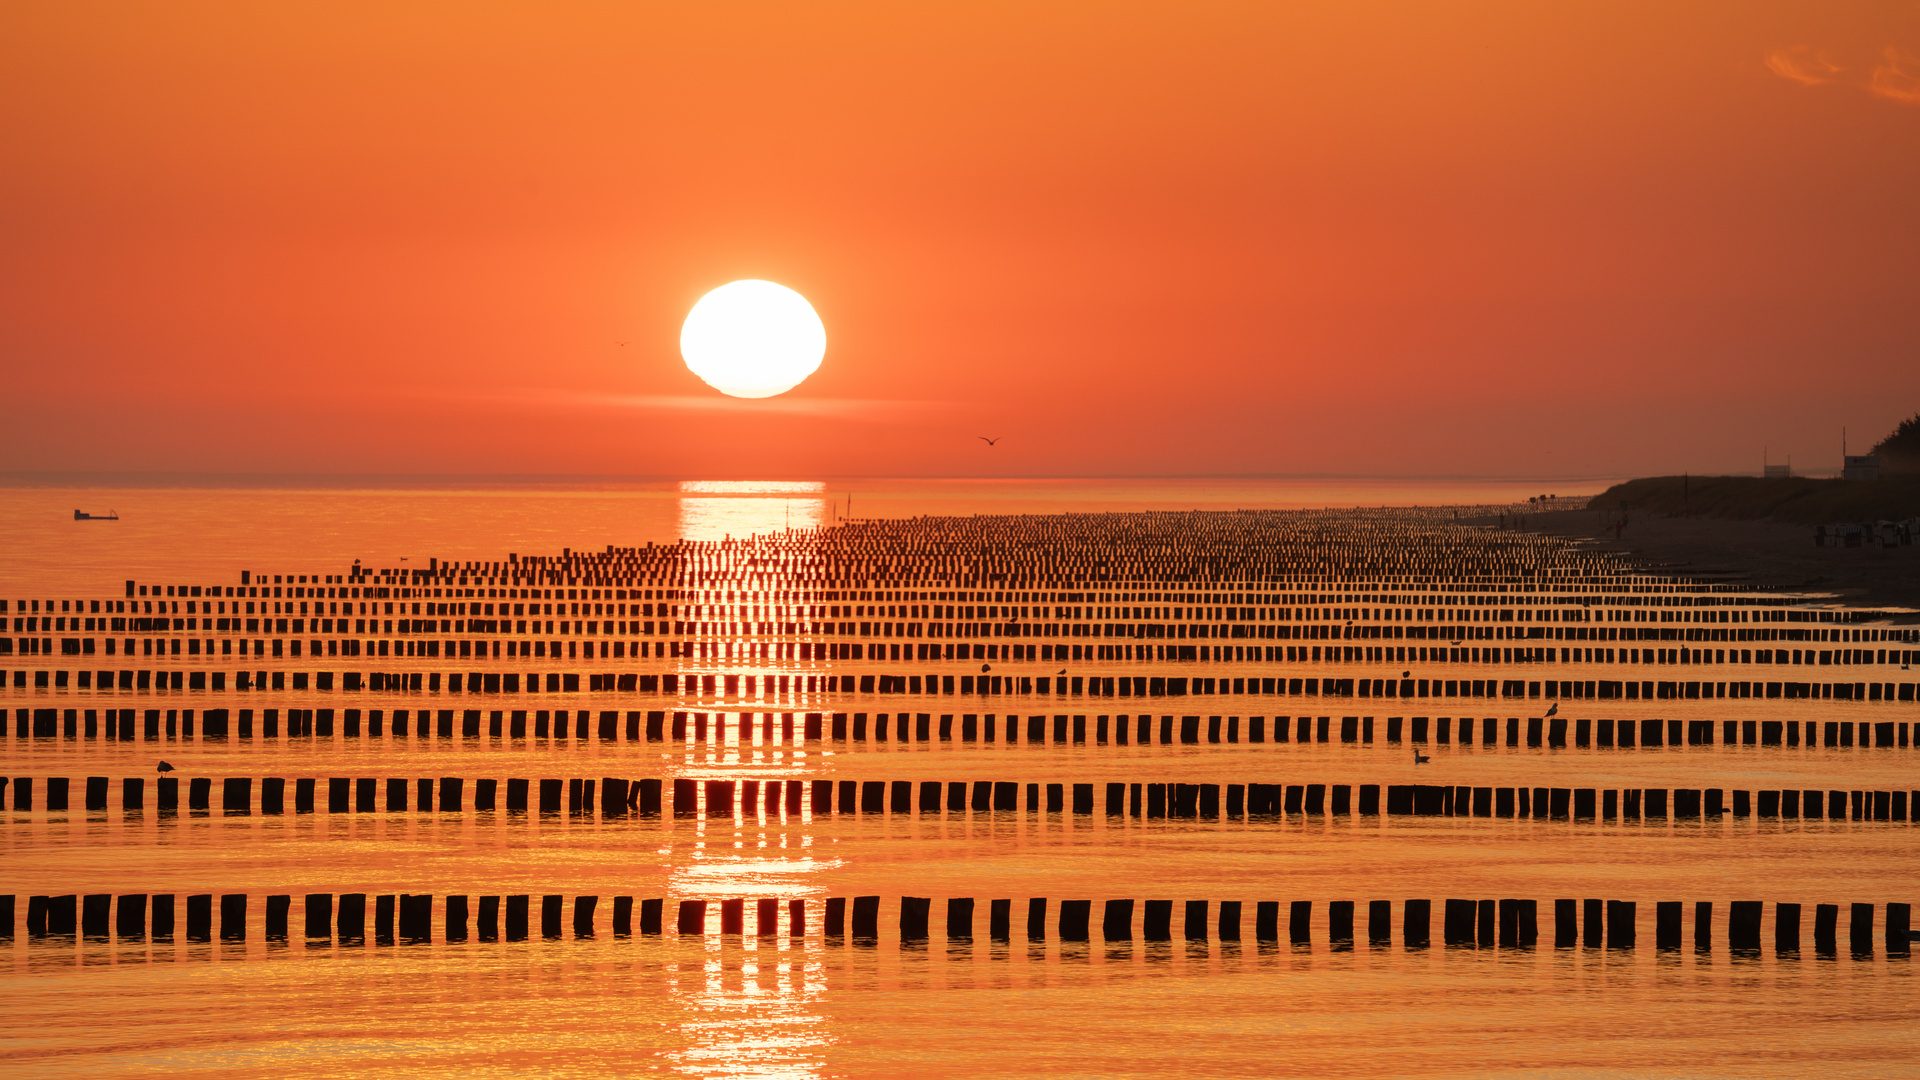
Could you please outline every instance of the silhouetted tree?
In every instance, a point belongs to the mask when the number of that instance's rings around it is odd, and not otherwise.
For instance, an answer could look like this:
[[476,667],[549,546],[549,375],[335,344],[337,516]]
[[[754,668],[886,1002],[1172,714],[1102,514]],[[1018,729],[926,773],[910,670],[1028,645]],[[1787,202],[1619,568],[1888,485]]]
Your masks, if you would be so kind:
[[1882,473],[1899,473],[1903,474],[1920,473],[1920,413],[1899,423],[1893,432],[1874,447],[1872,452],[1880,456]]

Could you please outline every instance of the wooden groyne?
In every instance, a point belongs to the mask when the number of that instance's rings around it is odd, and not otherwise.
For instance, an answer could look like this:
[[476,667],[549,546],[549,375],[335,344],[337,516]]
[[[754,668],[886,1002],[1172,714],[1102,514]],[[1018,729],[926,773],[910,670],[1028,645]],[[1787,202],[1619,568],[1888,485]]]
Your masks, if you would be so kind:
[[[243,942],[257,935],[265,940],[384,945],[663,936],[670,925],[676,936],[804,940],[814,935],[829,943],[877,943],[885,926],[882,897],[677,899],[616,896],[604,907],[599,895],[268,894],[102,894],[30,895],[22,913],[13,894],[0,895],[0,936],[76,940]],[[1396,925],[1393,901],[1228,901],[1148,899],[1059,900],[1028,898],[1020,938],[1029,942],[1127,944],[1175,941],[1345,947],[1464,948],[1638,949],[1643,908],[1652,908],[1656,950],[1686,949],[1700,952],[1758,953],[1769,935],[1777,955],[1796,954],[1806,943],[1801,903],[1774,902],[1770,936],[1762,901],[1734,901],[1720,920],[1714,901],[1678,901],[1649,904],[1615,899],[1443,899],[1436,928],[1432,899],[1404,899]],[[890,938],[908,947],[939,937],[954,942],[972,941],[980,923],[976,898],[899,897]],[[1908,957],[1913,939],[1910,903],[1846,904],[1846,947],[1854,956]],[[1841,904],[1815,904],[1811,945],[1821,954],[1839,951]],[[989,899],[984,938],[1005,944],[1015,939],[1014,899]],[[1539,912],[1547,904],[1552,910],[1551,938],[1541,941]]]
[[[990,781],[710,778],[581,778],[223,777],[90,777],[84,778],[84,812],[104,812],[116,801],[121,812],[260,814],[484,813],[497,812],[600,817],[872,816],[1017,812],[1154,819],[1231,820],[1303,816],[1402,816],[1585,821],[1711,821],[1746,818],[1897,822],[1920,821],[1920,791],[1848,788],[1798,789],[1624,788],[1276,783],[1107,782],[1102,784]],[[0,777],[0,804],[18,812],[73,813],[71,777]]]
[[[1222,698],[1322,698],[1391,701],[1643,701],[1744,700],[1915,703],[1920,682],[1875,680],[1867,681],[1647,680],[1397,677],[1169,674],[1024,674],[1015,669],[993,674],[903,670],[875,671],[864,666],[851,672],[759,670],[636,672],[443,671],[322,671],[173,669],[0,670],[0,684],[19,690],[86,692],[90,695],[236,694],[261,692],[325,695],[324,700],[347,695],[439,695],[533,697],[583,694],[724,702],[787,701],[864,696],[1061,699]],[[843,660],[860,661],[863,649],[854,645]],[[1912,655],[1896,651],[1894,662]]]
[[1650,748],[1670,746],[1856,747],[1882,749],[1920,748],[1920,722],[1872,720],[1635,719],[1548,717],[1414,717],[1357,715],[985,714],[914,712],[823,712],[570,709],[319,708],[105,709],[16,708],[9,731],[14,740],[45,739],[169,742],[184,740],[337,739],[596,740],[600,742],[792,745],[818,742],[1070,745],[1277,745],[1293,743],[1404,744],[1550,748]]

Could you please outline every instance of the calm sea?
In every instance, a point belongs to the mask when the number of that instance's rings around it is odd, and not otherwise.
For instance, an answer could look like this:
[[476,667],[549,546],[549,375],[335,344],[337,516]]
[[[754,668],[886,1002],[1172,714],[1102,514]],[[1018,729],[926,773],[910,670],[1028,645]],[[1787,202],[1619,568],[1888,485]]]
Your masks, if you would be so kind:
[[[501,813],[221,814],[78,810],[85,776],[150,776],[163,756],[185,777],[620,777],[1121,783],[1434,784],[1561,787],[1887,790],[1916,787],[1912,748],[1435,746],[1421,766],[1401,744],[1131,745],[771,744],[733,734],[715,744],[357,738],[141,742],[7,739],[6,775],[74,778],[75,811],[4,811],[4,890],[17,893],[251,894],[246,942],[28,939],[2,944],[0,1066],[11,1076],[1078,1076],[1898,1076],[1920,1072],[1908,958],[1847,950],[1845,904],[1913,901],[1920,855],[1909,823],[1744,818],[1650,822],[1315,816],[1209,821],[960,810],[814,819],[810,813],[615,821]],[[846,517],[1158,509],[1514,503],[1542,486],[1232,480],[429,486],[17,487],[0,491],[10,528],[0,561],[0,594],[12,599],[117,596],[122,579],[236,580],[239,572],[333,574],[351,563],[480,559],[812,527]],[[414,945],[307,943],[299,934],[303,893],[601,896],[592,940],[448,942]],[[806,937],[613,937],[612,897],[806,899]],[[1246,940],[1147,942],[1100,939],[1100,901],[1173,899],[1178,939],[1186,900],[1245,902]],[[1678,719],[1917,720],[1912,703],[1590,702],[1563,716]],[[1542,940],[1533,949],[1442,947],[1438,907],[1445,898],[1541,900]],[[1638,948],[1553,948],[1552,899],[1637,900]],[[1024,912],[1028,898],[1095,901],[1093,943],[1024,940]],[[1393,901],[1394,941],[1334,946],[1327,941],[1328,900]],[[818,931],[824,897],[883,896],[879,945],[828,943]],[[953,701],[843,695],[800,702],[725,702],[715,710],[958,711]],[[1312,900],[1311,945],[1254,941],[1253,904]],[[1729,903],[1767,901],[1766,949],[1734,956],[1725,947]],[[8,687],[6,708],[154,704],[141,699]],[[901,895],[934,898],[932,941],[903,947],[893,931]],[[1797,955],[1772,949],[1772,903],[1805,904],[1808,941]],[[1398,934],[1405,899],[1435,902],[1434,945],[1408,949]],[[1686,901],[1687,948],[1654,949],[1653,904]],[[260,922],[267,894],[294,895],[293,939],[266,941]],[[1842,904],[1841,951],[1813,948],[1812,905]],[[978,898],[972,942],[945,937],[948,897]],[[1196,700],[1185,711],[1273,715],[1287,702]],[[987,901],[1015,900],[1014,941],[988,940]],[[1714,948],[1693,951],[1693,903],[1714,903]],[[311,705],[311,698],[263,693],[255,707]],[[118,522],[73,522],[73,509],[120,512]],[[619,694],[582,694],[579,708],[617,708]]]

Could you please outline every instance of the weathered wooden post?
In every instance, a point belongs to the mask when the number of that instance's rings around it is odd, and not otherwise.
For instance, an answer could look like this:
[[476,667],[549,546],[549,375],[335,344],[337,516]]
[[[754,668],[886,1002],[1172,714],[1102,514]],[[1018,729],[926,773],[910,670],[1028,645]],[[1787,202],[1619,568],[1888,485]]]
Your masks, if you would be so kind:
[[1776,903],[1775,926],[1775,946],[1776,954],[1798,953],[1800,944],[1801,905],[1794,903]]
[[855,896],[853,900],[851,919],[851,936],[856,939],[877,940],[880,896]]
[[1682,942],[1682,904],[1677,901],[1663,901],[1656,904],[1656,950],[1679,950]]
[[1430,931],[1431,901],[1424,899],[1408,899],[1403,906],[1403,943],[1405,948],[1426,948],[1430,943]]
[[468,940],[470,916],[469,907],[469,897],[464,895],[450,895],[444,898],[444,940],[451,942]]
[[333,894],[306,894],[304,904],[304,937],[311,940],[327,939],[332,936],[333,918]]
[[1209,941],[1208,916],[1209,904],[1206,900],[1190,901],[1184,903],[1183,936],[1187,941]]
[[364,941],[366,916],[366,893],[340,894],[338,902],[336,929],[337,940],[342,943],[358,943]]
[[960,941],[971,941],[973,937],[973,922],[974,900],[970,898],[949,898],[947,906],[946,934],[949,940]]
[[1636,934],[1635,901],[1607,901],[1607,933],[1606,947],[1610,949],[1634,949]]
[[990,903],[989,922],[989,935],[991,940],[997,942],[1007,942],[1011,940],[1011,899],[992,899]]
[[1857,956],[1869,955],[1874,951],[1873,928],[1875,913],[1874,905],[1867,903],[1853,903],[1850,908],[1849,937],[1850,951]]
[[1729,947],[1736,952],[1760,950],[1761,945],[1761,927],[1762,903],[1758,901],[1736,901],[1731,904],[1728,926]]
[[1061,941],[1085,942],[1089,940],[1090,900],[1063,900],[1060,907],[1059,937]]
[[285,941],[288,937],[288,929],[291,895],[269,895],[267,896],[264,936],[268,941]]
[[108,936],[112,901],[112,894],[85,894],[81,901],[81,936],[101,939]]
[[1378,946],[1391,943],[1391,902],[1386,900],[1374,900],[1369,902],[1368,939],[1370,944]]
[[929,911],[931,902],[930,898],[902,896],[898,923],[902,942],[925,942],[928,938]]
[[247,894],[223,894],[220,898],[220,938],[226,941],[244,941],[246,937]]
[[1328,901],[1329,942],[1337,946],[1352,946],[1354,939],[1354,919],[1355,905],[1353,901]]
[[1257,943],[1277,943],[1279,939],[1279,903],[1275,901],[1256,901],[1255,936]]
[[[115,911],[115,933],[124,938],[139,938],[145,934],[148,898],[144,893],[119,896]],[[13,898],[10,894],[0,899],[0,933],[9,941],[13,935]]]

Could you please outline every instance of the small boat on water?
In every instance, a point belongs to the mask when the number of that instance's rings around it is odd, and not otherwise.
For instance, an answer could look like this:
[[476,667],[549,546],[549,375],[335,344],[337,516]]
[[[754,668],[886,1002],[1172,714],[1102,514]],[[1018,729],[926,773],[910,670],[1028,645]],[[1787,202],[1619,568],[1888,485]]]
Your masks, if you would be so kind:
[[74,510],[74,520],[78,521],[93,520],[119,520],[117,511],[110,510],[107,515],[98,515],[92,514],[79,510]]

